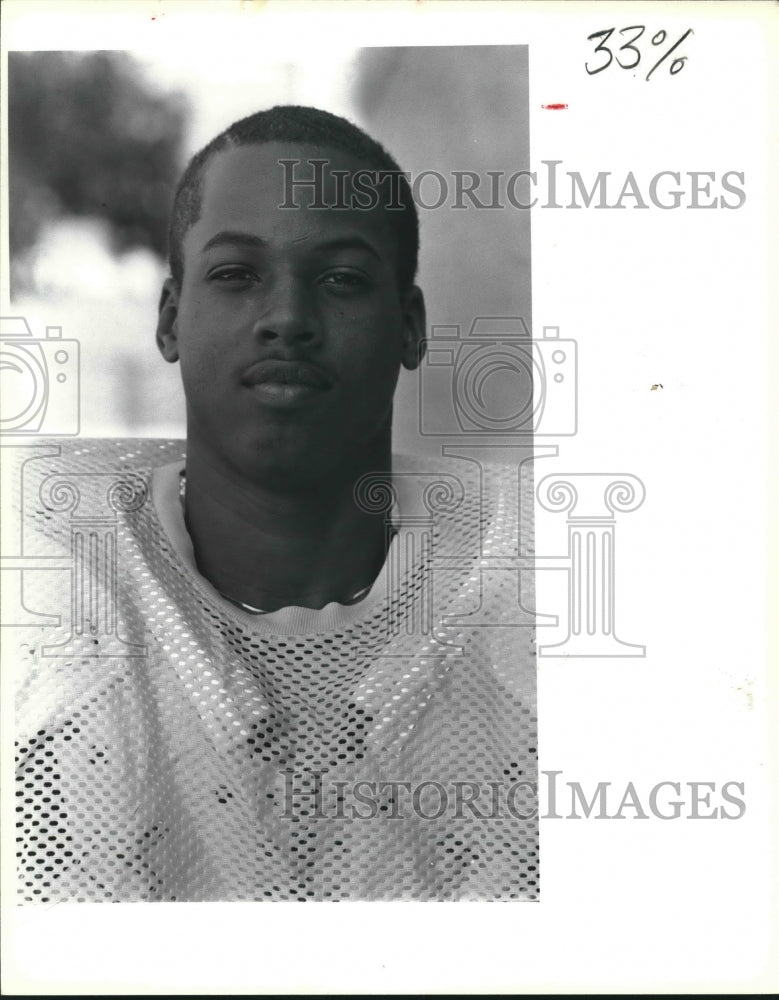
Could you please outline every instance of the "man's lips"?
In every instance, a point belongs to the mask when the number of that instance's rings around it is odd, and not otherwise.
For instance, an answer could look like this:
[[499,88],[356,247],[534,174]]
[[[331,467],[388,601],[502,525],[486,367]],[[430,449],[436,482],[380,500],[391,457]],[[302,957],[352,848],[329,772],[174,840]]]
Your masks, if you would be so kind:
[[286,386],[306,386],[312,388],[324,390],[329,389],[332,385],[332,380],[329,375],[317,366],[308,362],[273,359],[257,362],[250,366],[243,375],[242,382],[248,386],[255,386],[264,384]]

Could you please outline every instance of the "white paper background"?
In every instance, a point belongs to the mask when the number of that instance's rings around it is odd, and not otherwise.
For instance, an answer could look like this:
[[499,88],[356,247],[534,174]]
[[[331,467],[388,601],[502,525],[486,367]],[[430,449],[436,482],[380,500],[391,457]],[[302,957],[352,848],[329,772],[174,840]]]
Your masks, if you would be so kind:
[[[644,480],[648,498],[639,510],[618,520],[617,623],[622,638],[648,646],[645,659],[539,660],[540,766],[591,789],[600,781],[633,782],[641,794],[659,781],[744,781],[747,812],[739,821],[542,820],[542,901],[538,904],[274,904],[146,904],[5,909],[6,993],[450,992],[759,990],[766,981],[770,941],[775,935],[769,708],[772,693],[767,651],[768,413],[771,357],[769,223],[777,199],[768,191],[771,82],[768,62],[770,5],[364,4],[38,4],[29,2],[4,5],[5,48],[200,49],[206,65],[211,47],[235,46],[236,58],[260,58],[263,50],[395,44],[529,44],[531,166],[556,158],[591,182],[599,170],[612,171],[618,182],[632,169],[642,190],[659,170],[745,172],[747,201],[741,210],[533,210],[533,308],[535,328],[555,324],[580,344],[580,432],[552,459],[539,460],[537,477],[550,472],[629,472]],[[660,68],[649,82],[615,66],[591,78],[584,71],[593,31],[630,24],[667,29],[671,40],[692,26],[685,69],[673,78]],[[539,517],[539,551],[565,552],[564,525]],[[538,574],[538,606],[552,601],[553,574]],[[5,840],[6,901],[13,852]],[[553,101],[570,105],[564,112],[541,109]]]

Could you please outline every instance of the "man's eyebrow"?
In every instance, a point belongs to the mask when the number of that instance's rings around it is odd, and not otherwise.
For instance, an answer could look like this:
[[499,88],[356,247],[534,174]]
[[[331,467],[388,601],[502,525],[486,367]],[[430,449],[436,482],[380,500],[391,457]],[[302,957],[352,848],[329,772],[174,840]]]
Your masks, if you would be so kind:
[[363,250],[369,253],[382,263],[383,258],[378,250],[371,243],[371,242],[360,235],[354,234],[323,241],[315,246],[316,251],[331,251],[355,249],[359,250]]
[[266,247],[268,243],[260,237],[245,232],[234,230],[225,230],[217,233],[206,242],[203,247],[203,252],[215,247],[224,245],[248,247],[253,249]]
[[[238,230],[226,230],[215,233],[204,245],[201,251],[205,252],[215,247],[224,246],[240,246],[252,249],[267,248],[267,241],[258,236]],[[357,233],[327,240],[316,244],[312,249],[317,252],[329,252],[353,249],[366,251],[379,261],[384,262],[380,253],[369,241]],[[308,239],[308,236],[300,239]]]

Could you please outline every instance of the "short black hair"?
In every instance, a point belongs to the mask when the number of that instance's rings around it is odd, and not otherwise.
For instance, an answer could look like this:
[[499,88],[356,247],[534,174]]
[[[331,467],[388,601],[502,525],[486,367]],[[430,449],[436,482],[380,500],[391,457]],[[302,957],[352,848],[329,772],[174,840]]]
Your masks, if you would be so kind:
[[364,163],[366,167],[379,172],[400,175],[397,184],[397,201],[401,207],[391,211],[390,218],[396,227],[398,247],[397,273],[400,288],[405,291],[413,284],[418,267],[419,237],[418,214],[408,181],[393,158],[383,146],[347,119],[313,107],[290,105],[280,105],[251,115],[232,124],[210,142],[191,159],[178,184],[174,198],[168,234],[170,272],[176,287],[181,288],[184,268],[183,241],[188,230],[200,218],[205,171],[212,156],[226,148],[277,141],[281,142],[316,144],[349,153]]

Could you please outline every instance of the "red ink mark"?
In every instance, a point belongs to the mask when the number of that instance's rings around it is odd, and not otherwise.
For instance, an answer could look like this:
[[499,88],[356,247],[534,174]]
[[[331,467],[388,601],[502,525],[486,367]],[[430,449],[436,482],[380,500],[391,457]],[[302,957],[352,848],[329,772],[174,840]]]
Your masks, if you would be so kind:
[[554,103],[550,104],[541,105],[542,109],[553,110],[558,110],[567,109],[568,105],[564,103]]

